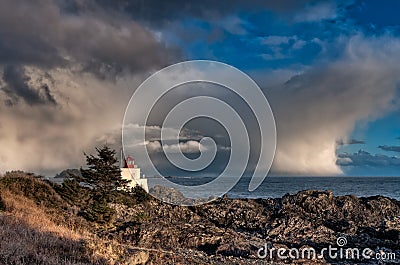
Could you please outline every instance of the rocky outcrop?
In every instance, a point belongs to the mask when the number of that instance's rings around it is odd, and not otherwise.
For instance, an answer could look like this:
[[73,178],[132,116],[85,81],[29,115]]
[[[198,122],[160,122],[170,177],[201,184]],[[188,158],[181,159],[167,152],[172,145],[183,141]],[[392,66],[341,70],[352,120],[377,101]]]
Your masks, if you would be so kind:
[[179,191],[173,188],[170,188],[162,186],[157,185],[153,187],[149,190],[150,194],[164,202],[171,204],[187,206],[191,206],[201,204],[210,201],[217,199],[215,197],[211,197],[207,200],[202,198],[195,199],[191,198],[187,198]]
[[65,170],[64,170],[55,176],[54,178],[59,179],[70,178],[76,176],[82,177],[81,172],[79,169],[67,169]]
[[[391,260],[384,264],[399,264],[400,260],[400,202],[389,198],[379,196],[366,198],[358,198],[354,196],[335,196],[329,191],[316,191],[310,190],[276,199],[237,199],[221,198],[204,205],[187,207],[170,205],[153,200],[131,208],[121,205],[113,205],[117,212],[117,218],[114,223],[115,228],[103,232],[103,236],[122,241],[133,246],[168,251],[175,254],[162,254],[166,257],[171,255],[182,264],[261,264],[269,259],[290,264],[346,264],[353,263],[378,264],[377,260],[373,258],[368,260],[349,260],[333,259],[326,256],[312,260],[292,259],[280,259],[275,255],[260,260],[257,251],[267,243],[274,248],[296,248],[313,247],[318,251],[330,245],[337,247],[337,237],[344,237],[347,241],[345,248],[369,248],[375,252],[396,253],[397,260]],[[149,257],[150,261],[160,259],[159,255],[152,252]]]

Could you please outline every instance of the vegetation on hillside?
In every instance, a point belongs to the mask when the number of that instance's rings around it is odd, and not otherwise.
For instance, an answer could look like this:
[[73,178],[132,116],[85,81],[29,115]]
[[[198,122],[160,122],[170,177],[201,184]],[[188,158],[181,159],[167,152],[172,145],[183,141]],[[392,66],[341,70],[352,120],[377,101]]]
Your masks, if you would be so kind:
[[[108,264],[112,265],[125,264],[257,264],[257,248],[270,241],[272,246],[289,249],[295,244],[301,245],[305,242],[320,251],[328,244],[334,245],[338,236],[346,236],[349,248],[363,248],[367,246],[375,251],[399,253],[400,217],[400,201],[381,196],[358,198],[354,196],[334,196],[331,191],[304,191],[273,199],[236,199],[220,198],[207,204],[190,207],[182,207],[163,203],[157,200],[150,200],[148,194],[138,187],[132,190],[121,189],[117,186],[107,192],[107,196],[99,196],[94,186],[83,185],[79,178],[74,177],[66,178],[62,185],[53,184],[38,176],[17,171],[0,176],[0,264],[24,265],[29,264],[53,265]],[[336,261],[327,259],[317,260],[287,260],[292,264],[324,264]],[[277,257],[260,262],[281,262]],[[379,260],[371,259],[369,264],[377,264]],[[400,259],[398,258],[390,264],[400,264]],[[98,163],[102,170],[107,170],[105,165]],[[92,171],[98,176],[97,166]]]
[[126,181],[121,178],[114,151],[106,147],[97,150],[98,156],[87,155],[88,169],[81,169],[82,177],[75,176],[64,179],[61,186],[45,180],[41,177],[19,171],[8,172],[0,178],[0,264],[69,264],[130,264],[129,259],[130,255],[120,243],[98,237],[97,232],[106,229],[110,229],[110,222],[114,219],[115,210],[109,206],[109,203],[116,203],[132,207],[150,198],[142,188],[136,188],[130,191],[126,189]]

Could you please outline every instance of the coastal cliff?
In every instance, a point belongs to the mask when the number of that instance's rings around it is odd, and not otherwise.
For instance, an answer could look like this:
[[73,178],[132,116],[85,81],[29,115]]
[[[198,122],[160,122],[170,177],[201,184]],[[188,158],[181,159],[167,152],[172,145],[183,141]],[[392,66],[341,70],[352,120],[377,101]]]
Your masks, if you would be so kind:
[[[59,264],[376,264],[380,262],[372,254],[381,252],[394,253],[395,257],[384,264],[400,264],[400,250],[399,240],[400,230],[400,202],[386,197],[359,198],[354,196],[335,196],[329,191],[308,190],[286,195],[281,198],[259,199],[232,199],[224,197],[204,205],[187,207],[170,205],[151,198],[127,203],[123,200],[108,204],[116,213],[110,222],[101,224],[87,220],[79,214],[84,205],[75,205],[69,201],[65,201],[54,186],[31,176],[8,176],[0,179],[1,202],[0,223],[1,229],[0,264],[54,264],[54,259]],[[307,259],[287,257],[283,259],[278,257],[277,253],[260,257],[260,248],[264,247],[289,249],[311,247],[318,252],[330,246],[337,246],[339,237],[346,240],[343,248],[372,249],[371,258],[362,260],[333,258],[326,256]],[[32,222],[37,217],[49,223],[44,227],[38,222]]]

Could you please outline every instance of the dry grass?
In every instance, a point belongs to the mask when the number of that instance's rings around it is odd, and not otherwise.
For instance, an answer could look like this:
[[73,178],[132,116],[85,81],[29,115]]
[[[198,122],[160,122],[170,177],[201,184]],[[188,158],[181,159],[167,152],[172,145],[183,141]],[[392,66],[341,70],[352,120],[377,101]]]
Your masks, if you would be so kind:
[[66,265],[91,264],[142,264],[142,260],[147,260],[148,256],[147,252],[131,253],[127,253],[127,247],[113,240],[99,239],[96,235],[86,230],[87,225],[83,226],[78,226],[79,222],[58,215],[44,206],[36,204],[33,200],[29,199],[22,195],[14,193],[6,189],[0,189],[0,200],[4,209],[0,214],[0,264],[13,264],[17,265],[34,264],[53,265],[57,264]]
[[103,260],[92,255],[85,246],[85,235],[73,230],[66,226],[58,225],[52,221],[52,217],[47,214],[42,208],[38,206],[32,201],[20,195],[16,195],[7,190],[1,189],[1,197],[5,210],[0,216],[0,263],[5,264],[106,264]]
[[36,205],[32,200],[27,198],[20,195],[16,195],[7,190],[3,190],[1,196],[2,200],[4,204],[6,211],[5,215],[9,217],[13,217],[15,219],[24,221],[27,226],[34,227],[41,232],[53,233],[59,236],[74,240],[79,240],[83,236],[69,227],[63,225],[59,225],[55,224],[52,216],[46,213],[44,208]]

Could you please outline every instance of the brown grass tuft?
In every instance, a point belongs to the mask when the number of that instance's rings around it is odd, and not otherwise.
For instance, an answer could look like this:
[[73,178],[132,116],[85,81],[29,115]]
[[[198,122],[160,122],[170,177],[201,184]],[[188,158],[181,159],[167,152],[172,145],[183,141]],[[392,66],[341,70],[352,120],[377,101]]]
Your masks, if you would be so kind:
[[106,264],[105,260],[92,255],[90,249],[86,247],[85,239],[88,235],[83,234],[73,230],[66,226],[54,223],[51,216],[38,206],[32,201],[20,195],[16,195],[7,190],[2,189],[0,195],[5,211],[0,214],[0,264],[13,264],[17,265],[21,264],[63,264],[67,265],[78,264]]

